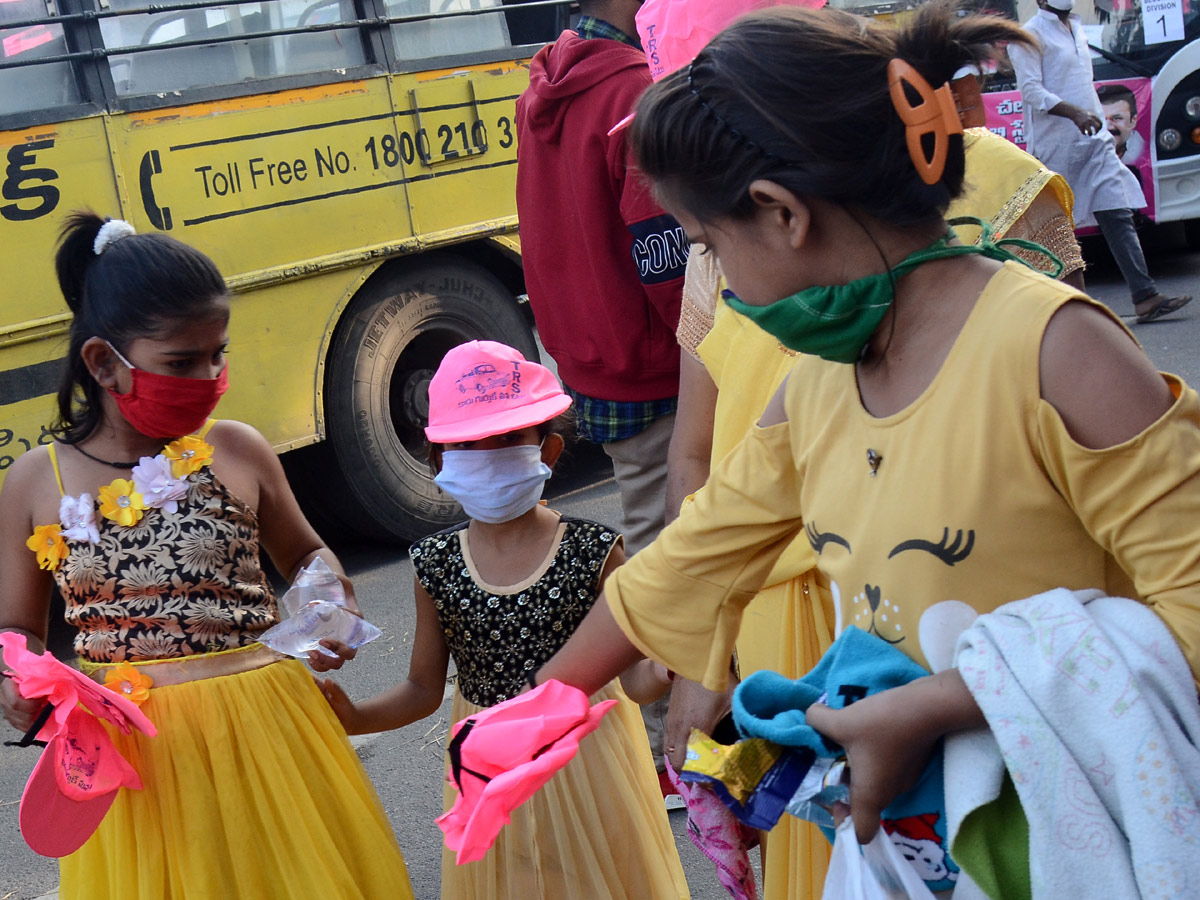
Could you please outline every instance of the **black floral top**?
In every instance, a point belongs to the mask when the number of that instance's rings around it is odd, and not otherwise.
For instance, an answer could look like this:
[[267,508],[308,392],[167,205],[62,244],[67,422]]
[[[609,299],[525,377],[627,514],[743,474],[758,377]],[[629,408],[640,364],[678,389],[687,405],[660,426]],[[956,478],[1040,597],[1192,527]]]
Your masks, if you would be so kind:
[[274,594],[260,564],[258,521],[255,512],[234,496],[205,468],[188,476],[188,487],[175,512],[151,508],[131,527],[98,517],[99,543],[71,539],[69,554],[54,571],[55,581],[66,602],[65,621],[79,630],[74,639],[75,653],[95,663],[172,658],[241,647],[256,641],[260,633],[279,621]]
[[525,688],[527,675],[541,666],[564,644],[593,605],[599,593],[600,576],[619,535],[601,524],[564,517],[560,529],[561,538],[543,575],[529,585],[506,593],[479,584],[472,575],[462,544],[466,523],[423,539],[411,547],[410,554],[418,580],[433,598],[447,644],[458,670],[458,686],[465,699],[478,706],[489,706],[517,695]]

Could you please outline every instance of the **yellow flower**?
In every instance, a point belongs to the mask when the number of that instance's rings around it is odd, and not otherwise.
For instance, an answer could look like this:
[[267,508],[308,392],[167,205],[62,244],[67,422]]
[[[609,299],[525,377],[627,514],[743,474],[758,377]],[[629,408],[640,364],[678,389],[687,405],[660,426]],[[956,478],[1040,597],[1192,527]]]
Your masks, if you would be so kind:
[[211,464],[214,448],[202,439],[194,435],[189,435],[172,442],[164,448],[163,454],[172,461],[172,473],[175,478],[183,478]]
[[34,527],[33,535],[26,541],[26,546],[31,550],[35,551],[39,568],[46,570],[56,570],[61,562],[66,559],[69,554],[69,547],[61,535],[61,528],[58,523]]
[[133,482],[125,479],[115,479],[112,483],[99,489],[99,503],[102,516],[126,527],[136,524],[142,517],[144,512],[148,507],[141,494],[137,491]]
[[108,670],[105,676],[104,686],[109,689],[125,697],[140,707],[148,698],[150,689],[153,684],[153,679],[141,673],[136,667],[129,663],[119,663]]

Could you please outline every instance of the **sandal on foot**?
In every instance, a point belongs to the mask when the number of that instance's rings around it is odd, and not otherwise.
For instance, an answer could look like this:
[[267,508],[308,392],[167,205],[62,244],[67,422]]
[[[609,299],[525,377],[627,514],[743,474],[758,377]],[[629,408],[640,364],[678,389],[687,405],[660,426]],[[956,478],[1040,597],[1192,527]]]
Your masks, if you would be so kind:
[[1175,297],[1169,297],[1163,296],[1158,304],[1147,313],[1137,315],[1135,320],[1138,325],[1154,321],[1179,310],[1189,303],[1192,298],[1189,294]]

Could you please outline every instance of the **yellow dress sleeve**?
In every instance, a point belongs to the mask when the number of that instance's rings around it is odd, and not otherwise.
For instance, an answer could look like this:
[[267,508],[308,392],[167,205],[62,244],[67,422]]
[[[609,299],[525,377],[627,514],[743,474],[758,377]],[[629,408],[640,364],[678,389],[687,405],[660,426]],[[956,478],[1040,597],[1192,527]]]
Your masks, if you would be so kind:
[[639,649],[685,677],[716,691],[724,688],[743,609],[763,585],[776,561],[803,526],[798,513],[801,475],[793,461],[788,422],[764,428],[756,428],[722,461],[705,486],[651,545],[639,552],[607,579],[604,592],[615,619],[628,639]]
[[1101,450],[1088,449],[1073,441],[1054,407],[1042,400],[1037,412],[1038,437],[1048,474],[1094,538],[1132,579],[1138,596],[1158,613],[1177,639],[1195,675],[1200,677],[1200,398],[1176,376],[1163,374],[1176,399],[1170,409],[1147,429],[1126,442]]

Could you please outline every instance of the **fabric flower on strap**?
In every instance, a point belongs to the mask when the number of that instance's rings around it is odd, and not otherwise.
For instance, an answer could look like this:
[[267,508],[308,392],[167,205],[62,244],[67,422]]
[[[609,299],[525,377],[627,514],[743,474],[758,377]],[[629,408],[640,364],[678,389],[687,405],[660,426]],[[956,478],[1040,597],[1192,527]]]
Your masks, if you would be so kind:
[[154,457],[142,457],[138,465],[132,469],[133,482],[138,493],[140,493],[148,507],[162,509],[169,513],[175,513],[178,508],[178,501],[184,498],[188,489],[188,482],[183,478],[174,477],[174,462],[166,456],[162,454]]
[[26,542],[26,546],[31,550],[35,551],[39,568],[46,570],[56,570],[59,565],[69,554],[69,549],[61,534],[61,528],[57,523],[35,527],[32,535]]
[[76,497],[64,495],[60,502],[59,516],[62,527],[62,536],[67,539],[94,544],[99,543],[99,535],[95,519],[95,507],[91,494],[85,492]]
[[113,482],[99,489],[100,512],[102,516],[126,527],[136,524],[142,517],[148,506],[132,481],[116,478]]
[[201,438],[195,435],[189,435],[170,443],[164,449],[163,454],[172,461],[172,470],[175,478],[183,478],[198,471],[202,468],[211,464],[214,450],[213,446],[207,443]]

